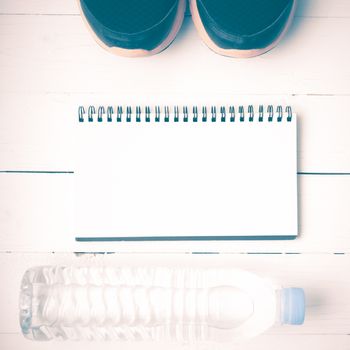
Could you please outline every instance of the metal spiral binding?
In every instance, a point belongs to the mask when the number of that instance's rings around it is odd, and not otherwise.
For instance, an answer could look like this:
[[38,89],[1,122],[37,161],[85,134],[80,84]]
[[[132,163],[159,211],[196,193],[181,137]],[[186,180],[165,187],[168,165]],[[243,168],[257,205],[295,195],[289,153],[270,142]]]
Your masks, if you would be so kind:
[[225,122],[226,120],[226,108],[223,106],[220,107],[221,122]]
[[202,122],[207,122],[207,108],[208,107],[204,106],[202,108]]
[[271,122],[273,121],[274,110],[272,105],[269,105],[267,109],[268,117],[268,121]]
[[145,110],[145,120],[146,122],[150,122],[151,120],[151,109],[148,105]]
[[240,122],[244,122],[245,115],[244,111],[244,107],[242,106],[240,106],[239,109],[239,113],[240,119],[239,117]]
[[282,121],[283,114],[283,110],[281,106],[278,106],[277,109],[277,121],[280,122]]
[[117,109],[117,114],[116,118],[117,122],[121,122],[122,120],[123,110],[121,106],[118,106]]
[[229,109],[230,118],[230,122],[235,122],[235,108],[234,106],[230,106]]
[[217,107],[213,106],[211,108],[211,120],[212,122],[216,122],[216,108]]
[[264,109],[262,105],[260,105],[259,108],[259,115],[258,119],[259,117],[259,122],[262,122],[264,117]]
[[107,109],[107,120],[108,122],[112,122],[113,118],[114,110],[112,106],[108,106]]
[[184,122],[188,122],[189,121],[188,108],[186,105],[184,108],[183,106],[183,120]]
[[161,114],[160,107],[158,106],[156,106],[155,111],[155,120],[156,122],[160,122]]
[[102,122],[103,120],[103,115],[105,114],[105,110],[104,106],[99,106],[98,111],[98,116],[97,118],[98,122]]
[[287,121],[290,122],[292,121],[293,114],[292,109],[290,106],[287,106],[286,109],[287,117]]
[[165,122],[169,122],[170,120],[170,111],[168,106],[166,106],[165,109],[165,117],[164,115],[165,119]]
[[193,122],[196,122],[194,123],[198,122],[198,108],[199,107],[195,106],[193,108]]
[[138,106],[136,108],[136,122],[139,122],[137,123],[141,122],[141,108],[142,107]]
[[248,108],[249,122],[253,122],[254,120],[254,109],[252,105],[249,105]]
[[93,122],[94,120],[94,114],[96,114],[96,111],[94,106],[89,106],[88,111],[88,120],[89,122]]
[[132,107],[128,105],[124,111],[123,106],[98,106],[97,108],[91,104],[86,110],[84,106],[79,106],[78,111],[78,119],[81,124],[86,121],[90,123],[97,121],[99,123],[106,122],[110,123],[115,122],[120,123],[124,122],[129,123],[135,122],[138,123],[144,122],[149,123],[153,122],[158,123],[163,122],[167,123],[172,122],[178,123],[180,122],[187,123],[191,122],[196,123],[200,122],[205,123],[214,123],[218,122],[222,123],[247,122],[251,123],[255,121],[262,122],[291,122],[293,118],[292,108],[288,106],[284,109],[280,105],[275,108],[269,104],[266,109],[263,105],[260,105],[256,114],[253,105],[249,105],[247,109],[243,106],[238,106],[238,118],[236,118],[236,109],[234,105],[226,106],[212,106],[209,108],[206,106],[201,107],[193,106],[191,110],[188,106],[184,106],[180,109],[178,106],[172,107],[166,106],[162,109],[159,105],[152,109],[149,105],[143,108],[140,106]]
[[78,110],[79,122],[84,122],[84,120],[85,108],[82,106],[80,106]]

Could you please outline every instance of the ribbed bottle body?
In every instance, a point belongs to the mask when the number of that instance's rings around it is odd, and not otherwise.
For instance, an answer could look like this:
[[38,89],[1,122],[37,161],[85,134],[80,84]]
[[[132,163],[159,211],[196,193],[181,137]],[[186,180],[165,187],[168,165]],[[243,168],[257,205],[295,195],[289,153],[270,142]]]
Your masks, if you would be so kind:
[[[155,268],[43,266],[29,269],[23,277],[20,295],[20,323],[24,336],[33,340],[67,339],[74,340],[168,340],[180,342],[219,341],[230,341],[254,336],[263,332],[280,319],[279,294],[278,289],[269,282],[245,271],[228,269]],[[288,294],[288,301],[294,295]],[[287,302],[285,309],[290,308]]]

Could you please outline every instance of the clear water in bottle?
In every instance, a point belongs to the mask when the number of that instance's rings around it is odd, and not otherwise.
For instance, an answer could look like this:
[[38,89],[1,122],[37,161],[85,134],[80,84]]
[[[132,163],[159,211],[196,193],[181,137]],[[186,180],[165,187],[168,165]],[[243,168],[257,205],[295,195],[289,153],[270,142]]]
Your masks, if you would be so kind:
[[22,281],[20,296],[20,323],[24,336],[33,340],[67,339],[74,340],[168,340],[186,342],[209,341],[234,341],[252,337],[262,333],[276,323],[298,325],[303,323],[305,310],[304,293],[301,288],[280,288],[253,274],[240,270],[216,269],[193,269],[85,267],[46,266],[33,268],[26,272]]

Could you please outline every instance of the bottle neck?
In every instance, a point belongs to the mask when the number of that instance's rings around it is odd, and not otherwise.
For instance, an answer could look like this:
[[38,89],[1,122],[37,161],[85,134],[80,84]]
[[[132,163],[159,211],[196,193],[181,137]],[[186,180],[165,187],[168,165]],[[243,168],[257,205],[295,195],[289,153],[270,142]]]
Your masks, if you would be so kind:
[[283,288],[276,292],[278,293],[276,300],[277,301],[276,310],[276,321],[281,324],[300,325],[304,323],[305,315],[305,295],[303,289],[299,288]]

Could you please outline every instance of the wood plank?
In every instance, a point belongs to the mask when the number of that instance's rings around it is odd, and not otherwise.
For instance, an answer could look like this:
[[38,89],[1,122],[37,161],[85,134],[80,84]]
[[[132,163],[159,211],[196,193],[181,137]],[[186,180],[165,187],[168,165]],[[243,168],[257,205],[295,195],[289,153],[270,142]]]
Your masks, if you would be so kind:
[[2,298],[0,302],[4,317],[0,318],[0,333],[19,333],[18,318],[18,295],[21,278],[25,270],[33,266],[44,265],[67,265],[100,266],[104,265],[123,266],[143,266],[192,267],[241,268],[255,273],[270,280],[274,283],[288,287],[294,286],[304,288],[306,296],[306,317],[304,325],[300,327],[274,325],[266,334],[270,336],[292,335],[345,335],[349,333],[350,321],[350,302],[348,297],[350,290],[350,277],[348,273],[350,265],[350,255],[315,254],[291,255],[227,255],[153,254],[123,254],[95,255],[51,254],[1,253],[0,257],[1,275],[4,281]]
[[[0,85],[0,92],[29,93],[59,93],[74,94],[111,93],[135,96],[181,95],[208,97],[208,96],[260,94],[264,95],[279,94],[291,95],[300,94],[350,94],[350,49],[342,44],[348,40],[349,19],[345,18],[297,18],[287,36],[279,46],[265,55],[247,60],[235,60],[212,53],[200,40],[189,18],[185,21],[183,31],[171,47],[160,55],[150,58],[132,60],[108,54],[94,42],[79,16],[5,16],[0,17],[0,39],[2,43],[0,73],[5,83]],[[331,41],[333,47],[342,48],[342,53],[338,55],[328,48]]]
[[253,95],[245,96],[241,95],[199,96],[186,96],[182,94],[170,96],[156,95],[149,98],[145,95],[111,94],[90,95],[80,94],[39,94],[4,94],[0,96],[2,112],[5,117],[0,119],[0,171],[12,170],[51,171],[74,171],[74,146],[77,141],[73,132],[77,119],[77,109],[80,104],[87,106],[91,104],[97,105],[130,105],[153,105],[214,104],[218,105],[232,103],[236,105],[243,105],[254,104],[257,111],[259,104],[291,105],[298,115],[299,144],[298,149],[298,171],[316,173],[350,173],[350,139],[347,134],[350,127],[350,119],[347,112],[350,104],[350,96],[283,96],[277,95],[269,96]]
[[[34,15],[41,14],[60,14],[74,15],[79,13],[78,9],[77,2],[73,0],[52,0],[48,1],[42,0],[2,0],[0,3],[0,14],[30,14]],[[296,16],[307,17],[350,17],[350,8],[348,0],[333,0],[331,3],[323,0],[298,0],[298,4]]]
[[[349,336],[343,335],[263,335],[254,339],[243,345],[235,345],[235,350],[280,350],[310,349],[327,350],[331,349],[344,350],[348,350]],[[195,347],[183,344],[163,343],[126,343],[104,342],[95,343],[93,342],[65,342],[64,344],[60,342],[34,342],[26,340],[21,334],[0,334],[0,344],[6,345],[6,350],[15,350],[19,349],[34,350],[61,350],[63,346],[67,350],[75,350],[78,346],[86,350],[95,350],[97,347],[102,350],[115,350],[116,347],[121,346],[123,350],[135,350],[144,349],[161,350],[165,348],[172,350],[190,350]],[[200,350],[228,350],[229,344],[201,345]],[[196,349],[200,348],[197,345]]]
[[131,242],[79,243],[74,241],[74,174],[6,174],[2,173],[0,177],[0,251],[95,251],[142,252],[220,252],[253,253],[260,252],[283,253],[299,253],[303,252],[316,253],[350,253],[350,224],[349,220],[350,204],[350,176],[299,176],[299,238],[292,241],[234,241],[174,242]]
[[12,14],[41,15],[51,14],[68,15],[75,15],[79,13],[77,1],[73,0],[52,0],[48,1],[42,0],[2,0],[0,4],[0,14]]

